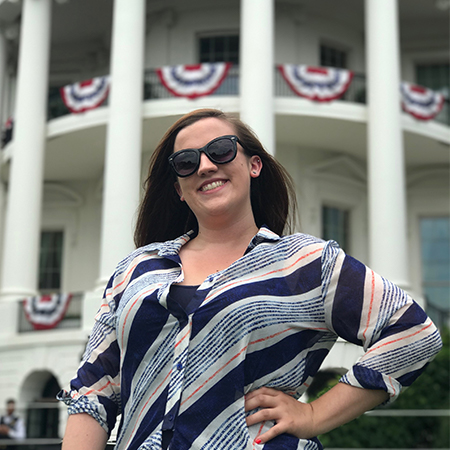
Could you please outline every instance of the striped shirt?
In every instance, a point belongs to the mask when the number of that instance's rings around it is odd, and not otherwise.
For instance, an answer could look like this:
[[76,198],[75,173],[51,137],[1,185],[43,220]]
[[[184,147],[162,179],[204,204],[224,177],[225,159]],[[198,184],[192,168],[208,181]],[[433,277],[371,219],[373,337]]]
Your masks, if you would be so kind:
[[288,434],[281,435],[263,445],[255,444],[255,438],[274,425],[268,422],[248,427],[245,421],[244,394],[264,386],[271,387],[298,398],[304,393],[338,336],[364,347],[365,353],[340,380],[348,385],[388,391],[391,401],[418,376],[442,346],[437,329],[421,308],[403,291],[342,251],[334,241],[326,242],[303,233],[281,237],[263,227],[252,240],[245,255],[224,270],[208,276],[195,293],[199,306],[189,315],[168,295],[171,284],[184,280],[179,253],[181,247],[190,239],[188,234],[172,241],[151,244],[138,249],[121,262],[109,282],[82,362],[69,392],[63,391],[59,396],[69,407],[68,414],[89,413],[109,433],[114,426],[117,414],[122,414],[116,450],[156,450],[161,448],[162,430],[175,429],[170,448],[175,450],[194,449],[212,450],[261,449],[321,449],[318,439],[300,439]]

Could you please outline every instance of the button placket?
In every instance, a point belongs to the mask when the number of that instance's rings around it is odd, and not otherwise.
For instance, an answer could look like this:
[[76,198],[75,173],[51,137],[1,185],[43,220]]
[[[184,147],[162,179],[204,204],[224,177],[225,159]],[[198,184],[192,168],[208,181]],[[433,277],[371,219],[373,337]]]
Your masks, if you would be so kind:
[[184,373],[188,352],[189,343],[192,329],[192,317],[189,317],[188,324],[179,331],[175,344],[174,353],[174,359],[170,376],[169,389],[165,412],[165,422],[173,422],[176,417],[170,417],[173,413],[172,409],[175,405],[181,399]]

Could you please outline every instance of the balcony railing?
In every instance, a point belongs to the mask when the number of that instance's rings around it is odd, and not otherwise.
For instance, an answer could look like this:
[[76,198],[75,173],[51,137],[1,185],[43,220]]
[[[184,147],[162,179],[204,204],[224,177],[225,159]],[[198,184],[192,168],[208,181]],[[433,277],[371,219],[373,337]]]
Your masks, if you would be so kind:
[[[74,293],[63,319],[51,330],[72,329],[77,329],[81,327],[82,319],[82,304],[84,293]],[[41,330],[35,330],[32,324],[28,321],[24,311],[22,301],[18,301],[18,306],[19,310],[18,329],[19,333],[35,332],[35,331],[39,332]]]
[[[149,101],[157,99],[177,99],[162,84],[155,70],[146,70],[144,76],[144,91],[143,96],[145,101]],[[355,74],[346,93],[338,101],[366,104],[366,77],[362,74]],[[217,90],[211,95],[216,96],[239,96],[239,66],[234,66],[230,68],[227,76]],[[48,111],[48,120],[70,114],[59,93],[59,88],[51,88],[49,92]],[[290,88],[278,70],[275,68],[275,97],[282,97],[299,98]],[[450,126],[450,120],[449,99],[446,99],[442,110],[434,120]],[[108,105],[108,98],[103,104]]]

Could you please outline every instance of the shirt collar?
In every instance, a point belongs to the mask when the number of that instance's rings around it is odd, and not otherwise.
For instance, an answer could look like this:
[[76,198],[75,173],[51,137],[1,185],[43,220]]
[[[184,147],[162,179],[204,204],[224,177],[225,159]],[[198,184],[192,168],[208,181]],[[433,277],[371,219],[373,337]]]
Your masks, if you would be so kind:
[[[181,247],[189,241],[195,233],[193,230],[192,230],[173,240],[162,243],[159,248],[158,255],[162,257],[170,257],[176,256],[180,253]],[[277,241],[281,239],[281,237],[275,233],[270,230],[265,224],[258,231],[258,232],[252,239],[250,243],[246,253],[254,248],[261,243],[265,241]]]

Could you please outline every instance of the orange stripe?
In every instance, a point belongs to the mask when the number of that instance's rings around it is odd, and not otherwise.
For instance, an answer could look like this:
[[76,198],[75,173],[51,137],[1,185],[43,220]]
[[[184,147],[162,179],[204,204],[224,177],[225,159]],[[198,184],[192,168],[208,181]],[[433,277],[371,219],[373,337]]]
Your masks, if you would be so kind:
[[263,428],[265,424],[265,421],[263,421],[260,426],[259,431],[258,429],[257,435],[253,442],[253,450],[255,449],[255,441],[261,433]]
[[188,330],[184,336],[175,344],[175,348],[187,337],[190,335],[191,331],[191,325]]
[[166,381],[169,376],[171,375],[172,371],[171,369],[169,372],[162,382],[161,382],[150,396],[141,410],[135,423],[134,427],[132,431],[129,439],[126,445],[125,444],[125,448],[127,448],[130,441],[133,437],[136,428],[139,422],[139,420],[141,416],[148,404],[152,398],[160,388]]
[[248,346],[246,346],[240,350],[235,356],[228,361],[225,365],[220,368],[211,376],[201,385],[188,397],[180,404],[182,405],[186,402],[191,398],[199,391],[211,380],[228,365],[247,349]]
[[416,335],[420,333],[425,330],[432,325],[432,322],[430,322],[427,326],[409,335],[404,337],[400,337],[397,339],[381,344],[380,345],[369,350],[368,351],[366,354],[367,354],[380,348],[384,346],[389,345],[393,343],[395,343],[404,339],[407,339]]
[[125,328],[128,317],[136,303],[144,296],[149,293],[149,292],[154,291],[158,288],[156,287],[152,289],[150,289],[148,290],[143,293],[136,299],[128,310],[124,320],[123,327],[122,325],[121,342],[122,347],[123,349],[123,344]]
[[269,336],[253,341],[248,344],[248,346],[271,339],[290,330],[290,328],[288,328],[286,329]]
[[372,288],[371,297],[369,308],[368,316],[365,330],[363,332],[363,338],[365,341],[366,337],[366,333],[368,329],[370,322],[373,305],[374,298],[375,282],[374,272],[372,270],[371,272],[372,276],[372,280],[371,287]]
[[108,387],[109,385],[114,386],[120,386],[120,384],[114,383],[113,383],[110,381],[109,380],[106,384],[99,389],[92,389],[84,394],[85,396],[89,395],[93,392],[100,392]]
[[[141,255],[140,259],[138,261],[134,266],[129,269],[124,278],[123,281],[116,285],[112,287],[113,289],[114,290],[115,290],[123,284],[134,270],[141,262],[145,260],[147,255]],[[106,294],[105,297],[112,295],[112,292],[110,292]]]
[[286,330],[281,331],[265,338],[262,338],[249,343],[248,345],[243,348],[234,356],[221,367],[212,375],[201,385],[188,397],[180,404],[182,405],[186,402],[191,398],[199,391],[210,381],[220,372],[226,367],[247,349],[250,345],[270,339],[289,330],[290,329],[286,329]]
[[393,392],[394,396],[396,392],[396,391],[394,386],[392,382],[392,378],[390,376],[389,379]]
[[[259,278],[265,277],[275,273],[284,271],[289,269],[296,265],[298,262],[322,250],[322,248],[319,248],[307,254],[302,256],[290,265],[289,266],[274,270],[270,272],[255,276],[244,280],[247,283]],[[216,291],[214,291],[214,295],[224,290],[229,288],[231,286],[238,284],[242,282],[242,280],[240,281],[236,281],[232,283],[226,284],[223,288]],[[210,297],[211,296],[206,296],[205,301]]]

